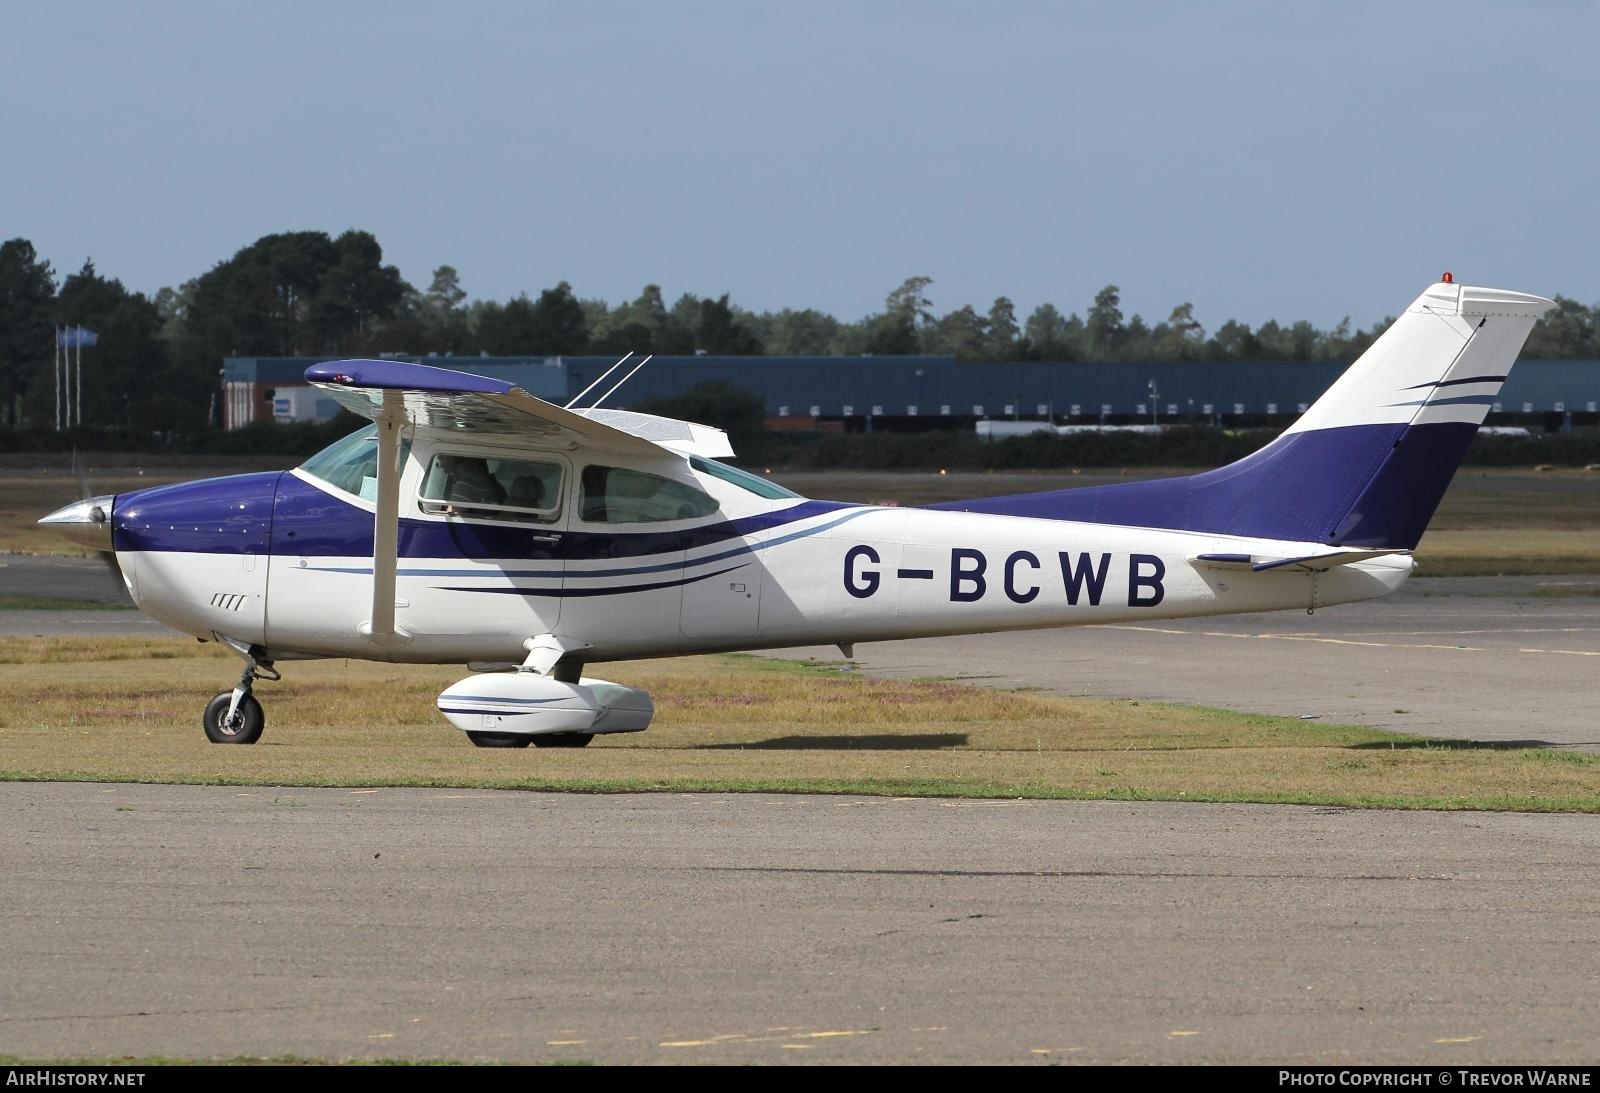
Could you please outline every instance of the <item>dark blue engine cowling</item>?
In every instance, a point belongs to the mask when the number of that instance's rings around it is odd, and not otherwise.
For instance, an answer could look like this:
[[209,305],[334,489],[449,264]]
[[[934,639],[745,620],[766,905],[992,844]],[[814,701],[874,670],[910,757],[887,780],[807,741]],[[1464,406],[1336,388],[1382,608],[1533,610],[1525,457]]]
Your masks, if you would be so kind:
[[112,539],[131,595],[142,610],[165,624],[202,638],[215,635],[254,645],[264,642],[271,533],[275,492],[284,472],[267,472],[161,486],[119,495],[112,508]]
[[269,552],[273,504],[278,482],[285,472],[277,471],[224,477],[155,487],[117,495],[113,513],[113,549],[122,551],[265,555]]

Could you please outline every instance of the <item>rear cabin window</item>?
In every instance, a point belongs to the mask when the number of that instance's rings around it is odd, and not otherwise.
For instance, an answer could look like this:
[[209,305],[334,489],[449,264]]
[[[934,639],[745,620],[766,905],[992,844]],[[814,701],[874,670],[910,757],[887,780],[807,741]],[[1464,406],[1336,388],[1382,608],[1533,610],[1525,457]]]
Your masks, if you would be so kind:
[[515,521],[549,522],[559,516],[563,468],[555,463],[452,453],[435,453],[419,490],[419,507],[429,513]]
[[707,515],[718,510],[717,501],[693,486],[657,475],[631,469],[591,465],[584,468],[581,475],[580,514],[584,521],[607,523],[630,523],[661,522],[690,519]]

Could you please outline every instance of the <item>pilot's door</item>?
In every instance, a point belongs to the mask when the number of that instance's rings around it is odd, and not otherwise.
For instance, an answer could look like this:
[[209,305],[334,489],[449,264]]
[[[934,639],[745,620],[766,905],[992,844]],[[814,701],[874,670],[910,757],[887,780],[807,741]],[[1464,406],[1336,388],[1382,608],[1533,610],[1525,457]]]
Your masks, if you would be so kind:
[[[425,613],[411,620],[417,634],[497,636],[518,640],[555,631],[561,615],[565,567],[564,546],[568,513],[564,500],[570,465],[558,456],[462,449],[435,449],[418,485],[419,520],[408,544],[405,528],[401,537],[401,577],[412,576],[411,613]],[[437,565],[418,563],[422,557],[439,560]]]

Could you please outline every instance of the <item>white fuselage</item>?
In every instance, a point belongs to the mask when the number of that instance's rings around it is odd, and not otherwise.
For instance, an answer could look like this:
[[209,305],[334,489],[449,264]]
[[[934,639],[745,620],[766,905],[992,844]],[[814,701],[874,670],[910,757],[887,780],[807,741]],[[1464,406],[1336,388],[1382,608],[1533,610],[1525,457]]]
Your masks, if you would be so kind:
[[401,481],[401,555],[395,570],[395,634],[372,636],[373,553],[353,529],[371,526],[374,504],[299,470],[278,479],[265,550],[176,549],[186,541],[146,539],[118,556],[141,608],[180,631],[263,647],[272,657],[319,656],[414,662],[518,662],[530,637],[558,633],[587,643],[586,661],[879,640],[1326,606],[1386,595],[1410,575],[1411,558],[1392,555],[1314,572],[1288,567],[1259,572],[1197,561],[1198,555],[1315,554],[1320,545],[1058,520],[764,497],[696,469],[673,453],[629,464],[701,490],[718,505],[711,515],[643,524],[585,519],[578,491],[584,464],[601,455],[498,448],[562,465],[561,495],[538,524],[433,512],[418,496],[430,455],[458,438],[418,428]]

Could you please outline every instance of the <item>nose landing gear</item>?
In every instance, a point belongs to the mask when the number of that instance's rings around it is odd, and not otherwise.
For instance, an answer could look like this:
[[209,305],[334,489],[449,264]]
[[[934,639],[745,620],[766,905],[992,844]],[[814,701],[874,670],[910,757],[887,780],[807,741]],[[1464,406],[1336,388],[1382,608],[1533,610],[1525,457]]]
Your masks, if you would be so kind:
[[206,737],[215,744],[254,744],[260,737],[264,728],[264,715],[261,705],[252,692],[253,681],[260,679],[276,681],[282,677],[273,667],[273,662],[263,656],[264,650],[253,646],[244,653],[246,666],[237,686],[231,690],[219,692],[206,705],[202,721]]

